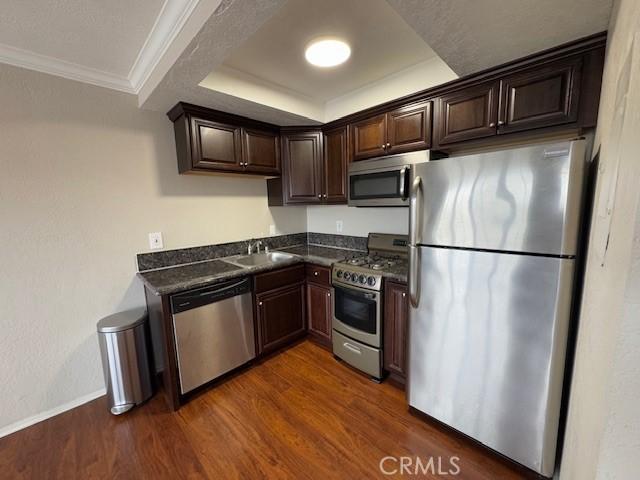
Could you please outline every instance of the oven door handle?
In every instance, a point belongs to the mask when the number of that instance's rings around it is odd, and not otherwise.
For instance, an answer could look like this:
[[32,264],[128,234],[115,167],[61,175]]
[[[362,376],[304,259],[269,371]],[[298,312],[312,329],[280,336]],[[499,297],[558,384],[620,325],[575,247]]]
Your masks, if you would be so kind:
[[369,292],[365,292],[361,290],[354,288],[349,288],[349,286],[343,287],[342,285],[338,285],[334,284],[334,290],[339,290],[343,291],[347,295],[354,296],[365,299],[375,301],[377,297],[377,293]]

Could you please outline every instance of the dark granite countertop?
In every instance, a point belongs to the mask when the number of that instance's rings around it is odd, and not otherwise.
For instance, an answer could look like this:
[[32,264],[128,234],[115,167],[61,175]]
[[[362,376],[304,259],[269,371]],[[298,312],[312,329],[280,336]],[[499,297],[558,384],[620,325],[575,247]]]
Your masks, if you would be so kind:
[[[362,255],[362,251],[311,245],[299,245],[276,250],[293,254],[292,258],[272,264],[245,268],[226,262],[224,258],[142,272],[136,274],[151,291],[157,295],[173,294],[182,291],[206,286],[228,280],[303,262],[313,263],[329,267],[335,262],[356,255]],[[406,267],[397,267],[391,270],[382,275],[405,283],[407,279]]]

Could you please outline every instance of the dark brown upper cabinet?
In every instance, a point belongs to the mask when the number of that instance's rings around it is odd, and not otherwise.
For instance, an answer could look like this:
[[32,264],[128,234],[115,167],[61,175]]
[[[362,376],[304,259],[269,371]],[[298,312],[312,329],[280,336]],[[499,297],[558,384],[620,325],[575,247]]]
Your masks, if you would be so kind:
[[347,203],[347,177],[348,155],[348,142],[347,127],[345,126],[323,132],[324,134],[323,142],[324,150],[324,162],[323,167],[324,171],[323,196],[323,200],[327,203]]
[[270,206],[302,204],[347,203],[347,175],[348,151],[347,126],[321,132],[317,130],[297,130],[291,131],[283,130],[281,135],[283,171],[282,177],[268,180],[268,202]]
[[360,160],[372,157],[424,149],[430,147],[431,133],[431,102],[422,102],[418,104],[401,107],[392,111],[359,121],[351,123],[351,133],[353,140],[353,160]]
[[354,160],[358,160],[377,156],[384,155],[386,150],[386,114],[382,114],[356,122],[351,125],[353,144],[353,152]]
[[308,131],[310,132],[283,133],[281,137],[283,154],[283,172],[285,204],[301,203],[306,204],[322,202],[322,150],[321,146],[322,136],[321,131]]
[[241,136],[241,128],[223,124],[195,117],[192,119],[193,153],[191,166],[195,169],[202,170],[243,171]]
[[242,131],[243,145],[243,156],[245,163],[245,169],[252,172],[270,174],[280,174],[279,135],[275,132],[246,128]]
[[279,127],[230,114],[179,102],[168,114],[174,125],[179,173],[242,173],[266,175],[280,175]]
[[491,82],[486,84],[476,85],[439,97],[436,102],[435,135],[437,144],[441,145],[491,136],[497,134],[497,119],[499,82]]
[[416,105],[412,105],[400,108],[387,113],[387,133],[386,154],[393,154],[425,149],[430,147],[431,133],[432,127],[431,102],[427,102]]
[[559,62],[540,68],[531,69],[520,73],[508,76],[500,81],[500,107],[498,123],[498,133],[500,134],[574,122],[578,120],[579,90],[582,66],[582,58],[577,58],[572,60]]

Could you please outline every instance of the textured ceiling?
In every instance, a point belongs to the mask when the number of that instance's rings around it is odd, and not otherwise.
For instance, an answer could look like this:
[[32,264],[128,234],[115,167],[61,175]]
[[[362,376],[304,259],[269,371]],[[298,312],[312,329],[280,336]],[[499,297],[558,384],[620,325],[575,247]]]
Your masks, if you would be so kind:
[[386,0],[404,19],[458,75],[462,76],[501,64],[505,62],[607,29],[612,0],[491,0]]
[[[283,87],[316,100],[327,101],[435,56],[433,52],[403,19],[383,0],[290,0],[254,34],[230,53],[223,65],[273,84]],[[304,49],[313,39],[324,36],[336,36],[348,42],[352,50],[351,58],[344,64],[333,68],[323,69],[309,65],[304,56]]]
[[3,0],[0,9],[0,43],[21,49],[99,70],[126,77],[129,72],[163,5],[164,0]]

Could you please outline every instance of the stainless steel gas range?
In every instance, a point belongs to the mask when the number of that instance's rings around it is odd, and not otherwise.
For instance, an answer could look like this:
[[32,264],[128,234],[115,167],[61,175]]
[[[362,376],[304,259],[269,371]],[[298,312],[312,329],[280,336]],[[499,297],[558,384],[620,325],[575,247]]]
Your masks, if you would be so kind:
[[382,330],[383,276],[386,271],[407,269],[407,236],[375,233],[370,233],[368,239],[368,253],[335,263],[332,269],[332,283],[334,288],[333,305],[332,334],[333,354],[379,381],[382,377],[382,358],[383,334]]

